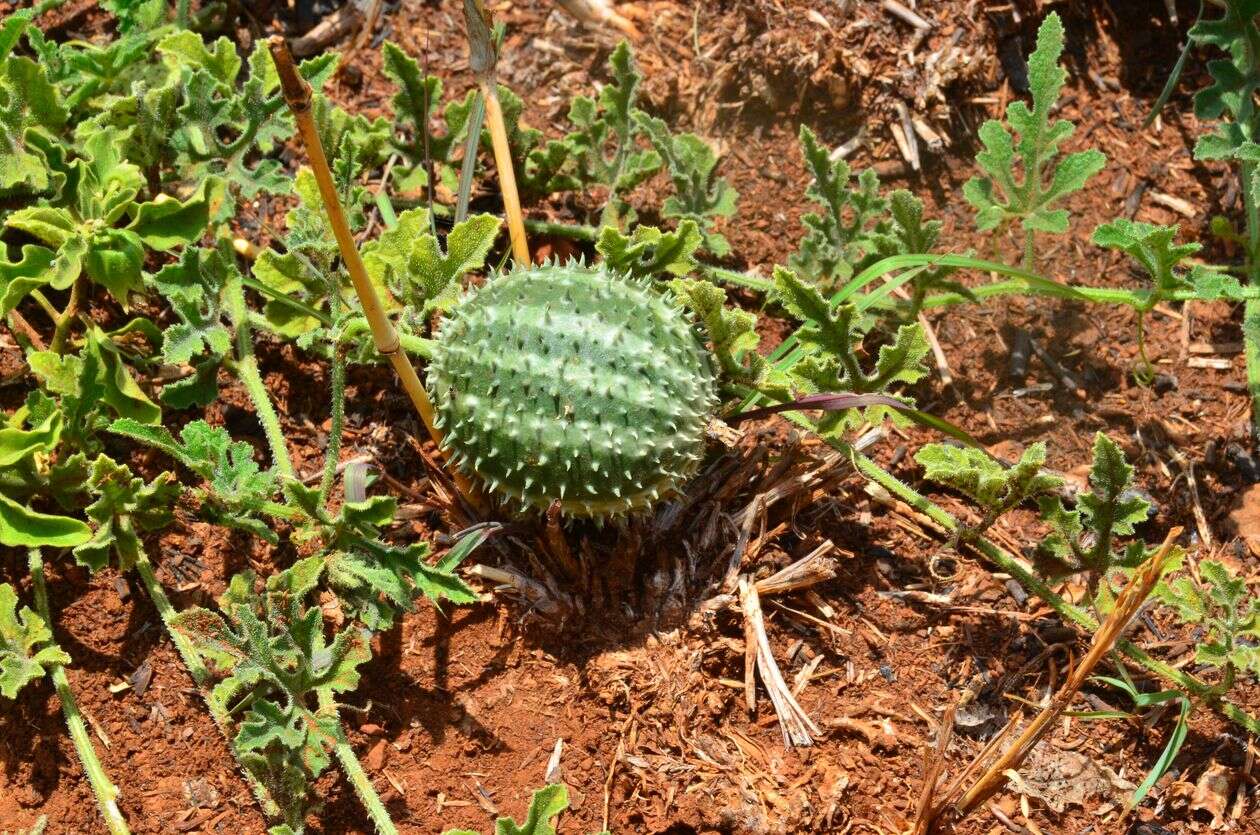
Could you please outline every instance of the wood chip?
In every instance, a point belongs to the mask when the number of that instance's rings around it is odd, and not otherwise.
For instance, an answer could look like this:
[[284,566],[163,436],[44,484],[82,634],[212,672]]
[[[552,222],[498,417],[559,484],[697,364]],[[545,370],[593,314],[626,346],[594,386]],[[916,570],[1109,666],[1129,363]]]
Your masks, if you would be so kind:
[[1191,203],[1183,199],[1161,192],[1151,190],[1149,192],[1151,200],[1156,203],[1172,210],[1188,218],[1193,218],[1197,216],[1197,211]]
[[1227,342],[1211,343],[1197,342],[1189,344],[1188,349],[1189,353],[1201,355],[1234,355],[1242,353],[1245,345],[1241,342]]
[[882,0],[882,6],[885,11],[907,23],[919,30],[925,32],[932,29],[932,24],[923,18],[914,11],[897,0]]

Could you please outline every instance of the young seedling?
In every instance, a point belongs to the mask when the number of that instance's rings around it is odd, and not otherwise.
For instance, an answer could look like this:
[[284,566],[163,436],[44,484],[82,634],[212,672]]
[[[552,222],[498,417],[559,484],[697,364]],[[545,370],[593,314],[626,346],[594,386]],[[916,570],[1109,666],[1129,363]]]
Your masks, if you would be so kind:
[[982,515],[980,521],[974,525],[960,527],[952,534],[950,546],[956,547],[963,542],[970,542],[981,536],[1003,515],[1026,501],[1056,490],[1063,485],[1062,479],[1042,471],[1047,450],[1043,441],[1026,448],[1015,466],[1006,467],[980,449],[939,444],[929,444],[920,449],[915,458],[924,468],[924,478],[951,488],[968,497],[980,507]]
[[144,292],[142,269],[148,251],[167,252],[197,240],[207,225],[211,194],[221,185],[213,177],[203,180],[199,189],[187,200],[169,199],[140,200],[140,194],[148,186],[139,168],[121,156],[122,135],[111,129],[101,131],[86,141],[82,156],[66,167],[67,184],[55,200],[8,213],[3,225],[22,232],[42,245],[24,249],[22,262],[13,266],[27,278],[16,286],[9,284],[4,303],[9,310],[26,294],[38,295],[45,284],[55,290],[74,288],[66,308],[58,312],[43,303],[57,327],[50,348],[58,354],[65,351],[70,326],[76,322],[87,291],[81,282],[89,280],[106,288],[125,310],[132,294]]
[[661,215],[666,218],[689,219],[695,221],[703,235],[705,248],[720,259],[730,253],[730,246],[725,237],[712,229],[715,219],[729,217],[735,213],[738,193],[726,179],[715,175],[718,159],[712,148],[700,138],[690,133],[673,135],[664,121],[637,110],[633,115],[637,126],[647,137],[664,163],[675,191],[661,206]]
[[[864,370],[858,360],[857,350],[867,329],[857,307],[845,304],[833,309],[814,285],[805,283],[790,270],[776,267],[773,298],[802,324],[795,335],[802,354],[785,370],[785,380],[792,389],[808,393],[886,394],[896,384],[913,384],[927,373],[923,363],[929,348],[919,324],[902,325],[891,342],[880,346],[873,371]],[[840,434],[863,420],[875,424],[896,413],[896,408],[885,404],[871,406],[863,411],[852,409],[828,413],[818,421],[816,429],[823,434]],[[778,381],[770,378],[772,388]]]
[[977,211],[976,224],[981,231],[1001,228],[1018,219],[1024,231],[1023,269],[1035,270],[1035,237],[1037,232],[1064,233],[1068,228],[1068,211],[1057,206],[1064,198],[1083,187],[1105,164],[1105,156],[1094,148],[1060,156],[1060,145],[1074,133],[1074,125],[1065,119],[1052,119],[1051,115],[1066,80],[1066,72],[1057,64],[1064,47],[1064,29],[1057,12],[1048,13],[1038,32],[1037,45],[1028,62],[1028,74],[1032,97],[1032,107],[1021,101],[1011,102],[1006,111],[1007,126],[996,120],[988,120],[980,127],[979,138],[984,147],[975,160],[986,175],[974,177],[965,184],[963,194]]
[[10,417],[7,426],[0,430],[0,511],[0,545],[11,547],[68,547],[80,545],[90,538],[91,530],[83,521],[70,516],[40,512],[30,506],[30,499],[35,496],[56,493],[67,499],[72,491],[55,489],[63,480],[60,476],[82,475],[81,468],[49,463],[51,455],[58,446],[63,431],[64,414],[56,408],[47,408],[40,398],[32,397],[27,406]]
[[1184,622],[1198,626],[1203,633],[1196,647],[1196,662],[1221,670],[1221,678],[1214,690],[1217,696],[1228,692],[1239,673],[1260,677],[1260,649],[1256,646],[1260,637],[1260,596],[1249,591],[1245,579],[1236,575],[1220,562],[1205,560],[1198,567],[1201,583],[1184,574],[1156,588],[1155,596],[1174,609]]
[[1135,723],[1143,720],[1149,726],[1155,718],[1144,719],[1139,712],[1151,709],[1152,716],[1162,715],[1167,706],[1177,706],[1177,718],[1172,731],[1165,746],[1143,780],[1135,790],[1127,805],[1131,809],[1140,804],[1159,780],[1170,770],[1188,735],[1190,719],[1194,710],[1192,701],[1182,690],[1168,689],[1155,692],[1142,692],[1133,681],[1122,662],[1117,660],[1116,667],[1119,676],[1096,675],[1091,680],[1112,686],[1125,694],[1133,705],[1133,711],[1104,710],[1069,712],[1064,715],[1090,720],[1119,719]]
[[1136,373],[1141,381],[1148,381],[1153,375],[1153,367],[1146,355],[1145,317],[1156,305],[1189,293],[1201,300],[1238,299],[1242,294],[1237,279],[1223,272],[1195,265],[1188,270],[1181,269],[1182,262],[1202,249],[1198,243],[1176,244],[1178,228],[1174,226],[1157,226],[1119,218],[1095,229],[1092,240],[1097,245],[1125,252],[1141,267],[1152,283],[1153,289],[1135,309],[1137,314],[1137,335],[1140,363]]
[[219,602],[221,614],[198,607],[179,613],[172,625],[226,676],[214,687],[212,696],[219,704],[232,705],[233,714],[243,710],[233,742],[238,758],[279,804],[283,825],[271,828],[273,835],[303,832],[313,799],[311,784],[329,766],[334,751],[381,835],[397,831],[345,739],[335,695],[355,689],[359,678],[357,668],[371,658],[364,633],[350,625],[327,640],[320,608],[307,606],[304,599],[314,590],[325,564],[313,556],[268,579],[261,595],[252,572],[235,575]]
[[1104,581],[1113,569],[1134,569],[1146,560],[1149,551],[1143,541],[1135,539],[1122,549],[1117,549],[1116,538],[1133,535],[1137,525],[1147,521],[1151,506],[1133,487],[1133,468],[1126,461],[1123,451],[1101,431],[1095,437],[1089,480],[1090,491],[1078,494],[1075,508],[1068,510],[1059,496],[1042,496],[1039,501],[1043,521],[1051,527],[1051,534],[1044,539],[1037,551],[1038,567],[1045,576],[1059,576],[1082,572],[1086,574],[1091,600],[1099,593],[1106,597],[1111,593]]
[[[524,821],[518,824],[508,817],[500,818],[496,821],[494,835],[557,835],[555,820],[569,807],[568,792],[565,786],[557,784],[548,786],[534,792]],[[473,830],[454,829],[445,831],[444,835],[480,835]],[[605,830],[597,835],[609,835],[609,831]]]
[[867,169],[857,177],[855,186],[850,187],[851,169],[844,159],[831,160],[828,149],[818,141],[816,135],[808,126],[801,125],[799,135],[802,155],[814,179],[806,190],[806,197],[823,207],[824,213],[807,212],[800,219],[806,230],[798,251],[789,256],[788,265],[799,274],[810,278],[827,288],[845,282],[857,271],[869,264],[878,247],[872,235],[886,226],[888,200],[879,195],[879,179],[873,169]]

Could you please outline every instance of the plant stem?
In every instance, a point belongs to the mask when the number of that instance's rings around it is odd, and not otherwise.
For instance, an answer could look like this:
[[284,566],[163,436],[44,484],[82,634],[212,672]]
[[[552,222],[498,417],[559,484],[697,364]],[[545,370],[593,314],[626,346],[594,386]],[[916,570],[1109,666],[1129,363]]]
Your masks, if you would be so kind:
[[173,627],[172,623],[177,613],[156,576],[154,568],[146,553],[142,549],[135,564],[135,568],[171,639],[195,683],[200,687],[204,687],[209,681],[209,672],[200,654],[187,637]]
[[735,271],[719,267],[701,264],[701,269],[715,279],[721,282],[741,287],[758,292],[767,293],[773,289],[774,285],[772,280],[748,273]]
[[85,278],[81,276],[74,281],[66,308],[55,319],[56,325],[49,349],[59,355],[63,354],[70,327],[77,315],[84,290]]
[[[399,332],[398,336],[402,347],[406,352],[427,360],[431,358],[436,345],[434,340]],[[356,317],[349,320],[342,330],[339,342],[344,345],[360,335],[371,332],[370,325],[364,317]]]
[[234,325],[237,356],[235,366],[236,372],[255,408],[256,415],[263,429],[275,467],[282,477],[294,478],[294,472],[278,417],[260,372],[254,352],[249,318],[241,278],[235,277],[226,282],[225,293],[229,313]]
[[[129,835],[130,831],[117,804],[119,789],[110,780],[97,756],[63,666],[55,662],[48,665],[50,676],[56,689],[73,743],[107,826],[110,835]],[[31,549],[28,555],[28,568],[33,582],[36,611],[51,631],[53,624],[48,599],[42,556],[38,549]]]
[[1025,271],[1032,272],[1035,268],[1035,233],[1029,228],[1025,233],[1022,267]]
[[335,478],[340,454],[342,434],[344,428],[346,364],[345,348],[340,339],[336,340],[332,346],[331,387],[332,385],[330,427],[326,449],[325,464],[320,484],[319,500],[321,504],[326,504]]
[[[203,697],[215,723],[227,743],[229,750],[234,752],[231,735],[231,719],[227,710],[218,700],[210,688],[212,684],[210,673],[199,652],[190,640],[172,624],[177,613],[156,575],[154,568],[146,553],[141,550],[136,561],[135,568],[187,670]],[[241,771],[267,817],[276,817],[279,813],[279,809],[268,791],[249,770],[241,767]]]
[[527,231],[537,234],[571,238],[571,239],[589,242],[595,242],[598,238],[600,229],[594,226],[525,218],[523,222]]
[[38,304],[54,325],[59,324],[61,320],[61,315],[42,292],[40,289],[32,289],[29,294]]
[[334,747],[335,754],[357,795],[367,811],[379,835],[397,835],[397,830],[389,814],[349,743],[344,739],[344,730],[340,722],[337,706],[331,694],[326,689],[319,692],[319,703],[321,710],[329,712],[338,717],[338,740]]
[[995,282],[969,289],[974,298],[951,292],[933,294],[923,299],[922,309],[955,305],[1007,295],[1042,295],[1073,300],[1140,307],[1148,304],[1151,291],[1143,289],[1097,288],[1067,285],[1061,285],[1061,291],[1045,285],[1031,284],[1019,278]]
[[[1253,437],[1260,437],[1260,329],[1260,300],[1248,299],[1244,307],[1243,322],[1244,351],[1246,366],[1248,389],[1251,399]],[[1256,162],[1244,161],[1241,166],[1241,190],[1245,205],[1248,241],[1247,277],[1249,286],[1255,288],[1260,287],[1260,210],[1252,186],[1256,172]]]

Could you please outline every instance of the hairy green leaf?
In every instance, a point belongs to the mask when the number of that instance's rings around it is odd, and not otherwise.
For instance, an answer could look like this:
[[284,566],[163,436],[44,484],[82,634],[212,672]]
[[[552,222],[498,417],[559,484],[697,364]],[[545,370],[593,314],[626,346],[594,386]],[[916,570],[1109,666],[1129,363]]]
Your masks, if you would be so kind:
[[965,184],[963,194],[977,211],[977,225],[983,232],[1016,218],[1030,234],[1035,231],[1058,233],[1067,232],[1068,210],[1055,207],[1063,198],[1083,187],[1105,164],[1104,154],[1093,149],[1060,156],[1060,146],[1075,130],[1069,121],[1050,117],[1067,77],[1058,63],[1064,44],[1064,28],[1056,12],[1047,14],[1038,32],[1037,45],[1028,62],[1032,107],[1021,101],[1011,102],[1006,111],[1007,125],[995,120],[986,121],[978,131],[983,148],[975,159],[985,176],[974,177]]
[[981,450],[942,444],[929,444],[920,449],[915,458],[925,469],[924,477],[954,489],[976,502],[993,519],[1029,499],[1058,489],[1064,483],[1058,477],[1042,472],[1046,455],[1045,442],[1039,442],[1027,447],[1014,467],[1006,467]]
[[0,696],[13,700],[26,684],[43,676],[50,665],[68,665],[71,659],[68,654],[52,641],[52,632],[41,618],[27,606],[17,610],[17,593],[9,583],[2,583],[0,587]]

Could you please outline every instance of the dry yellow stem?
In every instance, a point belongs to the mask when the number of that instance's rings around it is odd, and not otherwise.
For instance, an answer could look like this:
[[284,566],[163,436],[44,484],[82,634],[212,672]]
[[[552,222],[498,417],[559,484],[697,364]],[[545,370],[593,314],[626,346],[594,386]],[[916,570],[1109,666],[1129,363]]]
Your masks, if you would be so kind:
[[[286,103],[294,116],[339,250],[371,331],[377,352],[388,358],[432,439],[440,447],[443,435],[436,425],[434,408],[407,354],[402,350],[399,335],[387,315],[355,244],[351,230],[340,202],[328,163],[311,111],[311,95],[309,86],[300,78],[287,43],[283,37],[273,36],[268,43],[279,77]],[[474,497],[475,493],[470,483],[457,472],[451,471],[457,486],[467,497]]]
[[495,82],[481,84],[486,106],[486,111],[501,188],[514,258],[522,266],[530,265],[531,261],[523,220],[503,113]]

